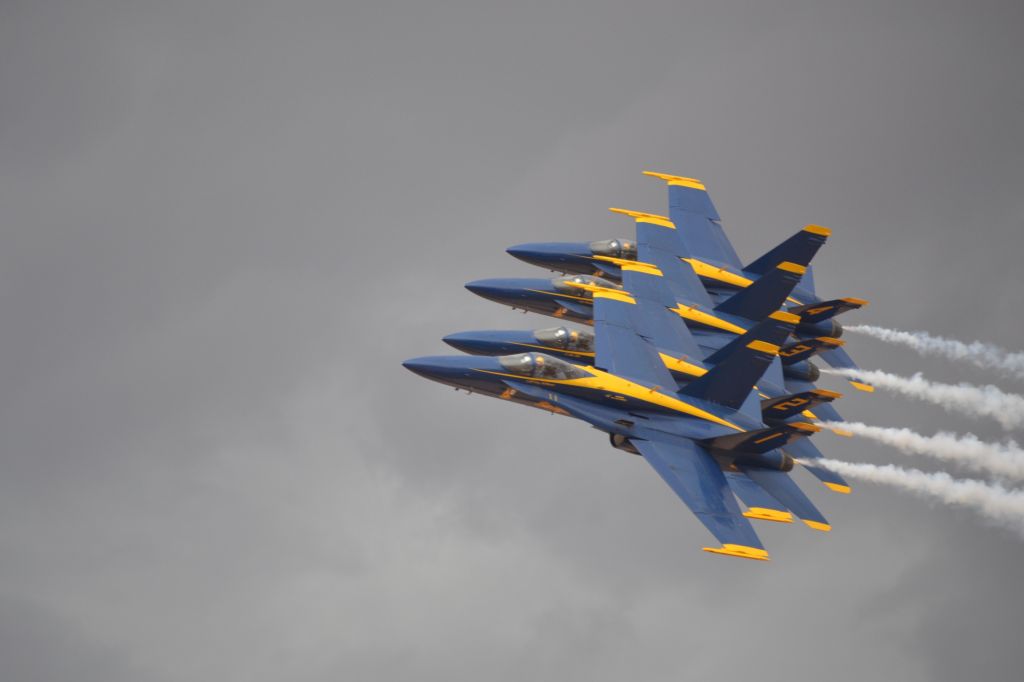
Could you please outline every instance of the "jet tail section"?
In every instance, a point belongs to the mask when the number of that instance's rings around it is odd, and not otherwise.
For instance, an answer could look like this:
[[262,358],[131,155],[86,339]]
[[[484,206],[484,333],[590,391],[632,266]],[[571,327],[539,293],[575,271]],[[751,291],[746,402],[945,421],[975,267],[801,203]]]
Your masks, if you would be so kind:
[[813,389],[813,390],[761,400],[761,410],[763,418],[766,422],[785,420],[796,416],[807,410],[813,409],[824,403],[830,403],[842,395],[839,393],[822,389]]
[[826,227],[815,225],[807,225],[804,229],[789,238],[744,268],[745,273],[765,274],[783,262],[789,262],[807,267],[814,256],[830,235],[831,231]]
[[750,330],[707,358],[706,363],[715,365],[710,371],[681,389],[681,394],[713,402],[735,409],[740,409],[754,385],[759,380],[778,353],[780,342],[792,332],[796,318],[779,310]]
[[723,453],[739,453],[751,455],[762,455],[819,431],[821,427],[812,424],[801,422],[783,422],[771,427],[738,433],[724,435],[703,440],[701,444],[707,449]]
[[858,298],[848,297],[790,307],[787,312],[797,315],[801,318],[801,324],[814,324],[832,318],[845,312],[863,307],[868,305],[868,301]]
[[806,270],[805,266],[790,262],[781,262],[747,287],[734,294],[717,306],[714,310],[753,320],[761,320],[780,308],[798,283]]
[[842,346],[846,342],[842,340],[829,337],[819,337],[815,338],[803,339],[781,348],[779,354],[783,365],[791,365],[810,358],[822,352]]

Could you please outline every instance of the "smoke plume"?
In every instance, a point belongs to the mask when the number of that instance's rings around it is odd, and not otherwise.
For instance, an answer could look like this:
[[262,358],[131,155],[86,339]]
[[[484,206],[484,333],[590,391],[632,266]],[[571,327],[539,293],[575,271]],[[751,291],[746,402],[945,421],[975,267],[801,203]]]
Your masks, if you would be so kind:
[[1015,441],[1009,440],[1003,443],[991,443],[983,441],[971,434],[961,436],[946,432],[939,432],[932,436],[923,435],[906,428],[890,428],[873,426],[858,422],[823,423],[822,426],[845,429],[856,435],[868,438],[893,447],[905,453],[926,455],[937,459],[955,462],[971,469],[1017,480],[1024,480],[1024,452]]
[[907,346],[924,355],[942,356],[952,360],[968,362],[978,367],[1006,372],[1019,379],[1024,379],[1024,353],[1012,352],[992,344],[976,341],[968,343],[933,335],[922,331],[903,331],[868,325],[846,326],[847,330],[867,335],[891,343]]
[[919,373],[905,377],[878,370],[854,370],[821,368],[822,372],[856,379],[940,406],[950,412],[992,418],[1007,430],[1024,426],[1024,396],[1005,392],[993,385],[976,386],[968,383],[948,384],[927,380]]
[[983,515],[1016,531],[1024,538],[1024,491],[1009,490],[997,484],[991,484],[969,479],[955,479],[943,472],[929,473],[914,469],[905,469],[891,465],[876,465],[864,463],[851,463],[830,459],[818,459],[814,462],[850,478],[879,483],[903,489],[925,497],[930,497],[950,505],[968,507],[974,509]]

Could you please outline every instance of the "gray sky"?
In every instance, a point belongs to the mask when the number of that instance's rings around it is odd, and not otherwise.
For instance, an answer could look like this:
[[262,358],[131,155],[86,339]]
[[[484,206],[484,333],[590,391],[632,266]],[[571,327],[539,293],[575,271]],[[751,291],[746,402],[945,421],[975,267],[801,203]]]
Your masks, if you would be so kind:
[[[1020,539],[972,515],[864,484],[842,497],[800,478],[835,525],[827,536],[796,526],[762,528],[771,564],[722,559],[698,551],[707,535],[657,476],[581,424],[446,390],[403,371],[402,358],[447,351],[439,337],[458,330],[545,326],[468,294],[461,285],[478,277],[535,274],[502,250],[523,241],[607,238],[631,229],[608,205],[664,212],[664,185],[639,175],[644,168],[695,176],[707,182],[740,256],[750,259],[808,222],[829,225],[835,234],[816,261],[819,291],[873,301],[848,319],[1021,347],[1024,237],[1023,6],[1016,2],[286,2],[5,1],[0,7],[0,378],[0,677],[6,680],[178,681],[754,679],[1017,680],[1024,665]],[[880,394],[847,396],[843,415],[871,423],[1002,436],[997,428]],[[863,365],[946,380],[994,381],[1000,378],[859,338],[848,346]],[[869,443],[821,435],[819,446],[840,459],[932,466]]]

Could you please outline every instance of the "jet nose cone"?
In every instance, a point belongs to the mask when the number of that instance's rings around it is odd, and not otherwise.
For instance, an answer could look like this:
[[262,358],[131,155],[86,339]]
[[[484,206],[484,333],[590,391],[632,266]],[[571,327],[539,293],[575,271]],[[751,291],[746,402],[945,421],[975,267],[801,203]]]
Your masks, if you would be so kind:
[[509,288],[508,284],[505,280],[497,279],[483,279],[470,282],[465,285],[465,288],[477,295],[490,299],[501,298],[507,296],[509,292]]
[[429,376],[433,373],[436,373],[436,364],[426,357],[407,360],[402,362],[402,366],[411,371],[422,376]]
[[458,332],[443,337],[442,341],[448,345],[460,351],[469,352],[475,345],[474,343],[477,339],[477,335],[472,332]]

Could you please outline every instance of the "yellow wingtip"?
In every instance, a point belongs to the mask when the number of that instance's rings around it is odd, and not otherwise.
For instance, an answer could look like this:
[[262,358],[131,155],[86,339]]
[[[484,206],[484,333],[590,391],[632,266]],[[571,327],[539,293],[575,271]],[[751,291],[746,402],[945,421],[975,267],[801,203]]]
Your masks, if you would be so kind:
[[839,428],[832,428],[831,430],[835,435],[843,437],[851,438],[855,435],[852,433],[854,432]]
[[875,387],[869,384],[859,382],[851,380],[849,383],[858,390],[870,393],[872,393],[875,391]]
[[742,514],[748,518],[769,521],[784,523],[793,523],[793,516],[791,512],[758,507],[752,507]]
[[829,489],[834,492],[844,494],[850,494],[852,490],[850,486],[843,485],[831,482],[824,482],[824,485]]
[[831,531],[831,526],[828,524],[804,519],[803,522],[809,527],[813,529],[818,531],[827,532]]
[[654,177],[665,181],[671,186],[683,186],[706,191],[706,186],[698,179],[672,175],[664,173],[649,171],[643,171],[644,175]]
[[609,211],[631,217],[640,222],[644,222],[654,224],[673,229],[675,229],[675,224],[667,217],[649,213],[614,207],[610,207]]
[[824,226],[810,224],[804,227],[803,231],[827,237],[831,235],[831,230]]
[[726,543],[717,548],[707,547],[702,548],[703,551],[718,554],[763,561],[769,560],[769,556],[767,550],[734,544]]
[[846,297],[841,300],[851,305],[861,307],[869,305],[869,301],[862,299],[854,297]]

